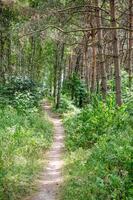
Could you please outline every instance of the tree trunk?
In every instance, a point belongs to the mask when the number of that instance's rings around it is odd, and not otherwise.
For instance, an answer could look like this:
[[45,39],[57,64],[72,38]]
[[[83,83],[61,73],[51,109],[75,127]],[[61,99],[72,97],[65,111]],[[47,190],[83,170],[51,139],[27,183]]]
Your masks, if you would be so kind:
[[[104,101],[106,99],[107,87],[106,77],[105,62],[104,58],[103,43],[103,31],[101,28],[98,32],[98,39],[99,43],[98,41],[99,58],[100,62],[99,61],[100,66],[101,80],[101,89]],[[101,27],[102,26],[101,19],[101,11],[100,9],[96,9],[96,17],[97,27]],[[99,7],[99,0],[95,0],[96,7]]]
[[92,65],[92,72],[91,87],[91,92],[94,92],[95,91],[96,83],[96,53],[95,38],[95,31],[92,31],[92,44],[93,42],[92,51],[92,60],[93,58]]
[[[7,50],[7,58],[8,64],[7,62],[8,73],[9,77],[12,73],[12,69],[11,62],[11,36],[9,31],[11,30],[8,30],[7,37],[7,47],[8,45]],[[9,24],[9,26],[10,26],[10,25]]]
[[112,32],[113,46],[113,50],[114,64],[115,76],[115,80],[116,96],[116,104],[119,106],[121,106],[122,102],[121,95],[121,83],[120,68],[119,53],[118,42],[117,33],[117,29],[115,29],[116,28],[117,28],[116,22],[115,9],[115,0],[110,0],[110,4],[111,20],[111,24],[113,28],[114,26],[114,31],[113,29]]
[[60,105],[61,90],[62,80],[62,67],[63,63],[64,51],[64,44],[60,44],[60,55],[58,55],[59,57],[59,63],[57,64],[59,64],[58,68],[59,66],[58,73],[58,83],[57,94],[57,98],[56,109],[58,109]]
[[85,43],[84,54],[84,58],[85,72],[85,79],[88,92],[89,90],[89,69],[88,56],[88,42],[86,38],[85,41],[86,39]]
[[4,17],[3,13],[4,15],[3,4],[1,0],[0,3],[0,28],[1,26],[0,30],[1,28],[0,33],[0,82],[4,83],[6,81],[5,78],[5,68],[3,56],[4,58],[3,54],[4,56],[4,48],[5,34],[4,35],[5,28]]
[[29,68],[28,69],[29,75],[34,81],[35,73],[35,64],[34,66],[35,56],[36,56],[35,53],[35,47],[36,49],[35,41],[35,37],[34,36],[30,36],[30,39],[29,37],[31,51],[29,57]]
[[[128,60],[128,64],[129,78],[129,88],[131,88],[132,82],[132,46],[133,38],[132,40],[133,35],[131,31],[129,31],[129,43],[128,41],[129,45],[128,44],[129,48],[129,53],[128,51],[129,55]],[[132,29],[133,23],[133,0],[129,0],[129,29]]]
[[54,99],[54,103],[56,103],[57,91],[57,76],[58,62],[58,43],[56,44],[55,55],[55,59],[54,68],[54,72],[53,77],[54,75],[54,78],[53,82],[54,80],[54,85],[53,83],[54,87],[53,94]]

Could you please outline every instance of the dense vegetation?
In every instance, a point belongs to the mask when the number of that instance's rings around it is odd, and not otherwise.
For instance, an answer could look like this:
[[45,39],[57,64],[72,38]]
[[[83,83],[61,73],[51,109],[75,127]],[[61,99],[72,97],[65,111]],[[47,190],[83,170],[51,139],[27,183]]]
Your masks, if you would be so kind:
[[[62,199],[66,200],[71,199],[83,200],[98,199],[100,200],[105,199],[132,199],[133,193],[132,186],[133,188],[132,182],[133,178],[132,173],[133,159],[132,161],[133,147],[133,118],[132,111],[133,107],[130,105],[124,105],[120,108],[116,108],[112,105],[111,98],[106,106],[103,102],[95,99],[95,104],[91,104],[84,108],[77,114],[75,114],[65,117],[64,123],[66,130],[66,147],[68,151],[68,154],[66,158],[66,182],[64,185],[64,191]],[[131,113],[127,112],[130,110]]]
[[32,188],[32,182],[41,166],[40,159],[44,151],[48,148],[52,141],[52,126],[48,121],[47,116],[43,115],[40,103],[43,98],[46,97],[53,102],[53,111],[61,114],[64,118],[64,125],[66,132],[66,138],[65,142],[66,150],[66,164],[64,172],[66,176],[61,195],[61,200],[131,200],[133,195],[133,156],[133,83],[132,79],[133,73],[133,0],[53,0],[9,0],[1,0],[0,3],[0,200],[17,200],[28,194]]
[[[18,80],[14,80],[0,88],[2,95],[0,99],[1,100],[0,107],[0,200],[15,200],[22,199],[22,197],[29,194],[34,187],[34,181],[37,177],[38,173],[41,169],[43,163],[42,162],[43,155],[45,151],[50,145],[52,141],[52,125],[48,120],[46,115],[42,112],[38,103],[41,98],[40,92],[37,94],[37,89],[33,83],[30,89],[31,82],[28,80],[21,80],[21,78],[16,79]],[[41,91],[41,88],[38,89]]]
[[41,157],[46,149],[48,148],[51,142],[52,130],[51,124],[47,120],[46,116],[41,115],[35,107],[32,111],[26,111],[25,114],[18,113],[15,109],[10,106],[8,106],[0,111],[0,125],[1,123],[0,132],[0,190],[0,200],[16,200],[20,199],[24,195],[28,194],[33,187],[33,181],[37,176],[38,171],[41,169]]

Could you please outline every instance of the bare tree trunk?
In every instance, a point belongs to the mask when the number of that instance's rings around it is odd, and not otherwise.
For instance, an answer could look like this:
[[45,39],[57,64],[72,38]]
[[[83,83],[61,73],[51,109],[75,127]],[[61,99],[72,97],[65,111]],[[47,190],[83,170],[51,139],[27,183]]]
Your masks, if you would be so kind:
[[63,63],[64,51],[64,44],[60,44],[60,54],[62,55],[58,55],[59,57],[59,62],[58,77],[58,83],[57,94],[57,98],[56,109],[58,109],[60,105],[61,90],[62,80],[62,67]]
[[97,62],[96,71],[96,88],[97,94],[99,94],[100,88],[100,75],[101,71],[100,66],[100,62]]
[[88,56],[88,45],[87,47],[88,43],[87,38],[85,42],[84,54],[84,58],[85,70],[85,78],[87,89],[88,91],[89,89],[89,69]]
[[[129,78],[129,88],[131,88],[132,82],[132,69],[133,71],[132,66],[132,48],[133,38],[132,40],[133,35],[131,31],[129,31],[129,43],[128,41],[129,45],[128,44],[129,48],[129,53],[128,51],[129,55],[128,60],[128,64]],[[133,23],[133,0],[129,0],[129,28],[132,29]]]
[[80,75],[80,70],[81,70],[80,66],[81,60],[81,50],[79,46],[77,50],[77,55],[75,67],[74,71],[75,73]]
[[5,68],[3,56],[4,54],[4,46],[5,36],[3,36],[3,28],[4,30],[5,31],[4,14],[3,16],[4,11],[3,8],[3,4],[1,0],[0,2],[0,82],[4,83],[5,81]]
[[92,44],[93,42],[92,51],[92,60],[93,58],[92,67],[92,73],[91,88],[91,92],[94,92],[95,91],[96,81],[96,53],[95,38],[95,31],[92,31]]
[[55,58],[54,71],[54,90],[53,91],[54,103],[56,103],[57,89],[57,76],[58,62],[58,42],[56,45],[55,54]]
[[3,59],[3,38],[2,31],[0,31],[0,81],[3,82],[5,81],[5,77],[4,74],[5,76],[4,72]]
[[9,31],[8,29],[7,38],[8,36],[7,41],[7,47],[8,45],[7,50],[7,58],[8,64],[7,62],[8,70],[8,75],[10,76],[12,73],[11,58],[11,36]]
[[[103,32],[101,28],[98,32],[98,41],[99,41],[98,45],[99,55],[100,65],[101,81],[101,92],[102,90],[103,99],[106,99],[107,87],[106,77],[105,62],[104,58],[103,43]],[[96,17],[97,27],[101,27],[102,26],[101,23],[101,11],[100,9],[96,9]],[[99,7],[99,0],[95,0],[96,7]]]
[[71,53],[69,57],[68,60],[69,58],[68,65],[68,71],[67,78],[70,78],[70,76],[72,72],[72,56]]
[[29,57],[29,63],[28,72],[30,77],[34,80],[35,70],[34,62],[35,60],[35,40],[34,36],[30,36],[29,40],[30,44],[31,51]]
[[[116,96],[116,104],[119,106],[121,106],[122,102],[121,95],[121,83],[120,68],[119,53],[118,42],[117,33],[117,29],[113,29],[115,30],[112,30],[113,47],[113,52],[114,62],[115,76],[115,80]],[[110,0],[110,7],[111,17],[111,21],[112,27],[116,28],[117,27],[116,23],[115,8],[115,0]]]

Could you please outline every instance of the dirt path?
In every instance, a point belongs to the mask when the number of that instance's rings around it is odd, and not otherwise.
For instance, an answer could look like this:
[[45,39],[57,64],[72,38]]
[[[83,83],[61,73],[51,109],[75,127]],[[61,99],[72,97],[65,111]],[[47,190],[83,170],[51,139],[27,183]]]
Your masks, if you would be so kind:
[[62,125],[61,119],[60,119],[52,113],[51,114],[50,107],[47,103],[43,106],[48,115],[50,120],[54,125],[54,138],[53,143],[50,150],[47,152],[46,157],[48,162],[46,167],[45,167],[44,171],[41,176],[39,182],[40,187],[39,192],[29,199],[27,200],[57,200],[58,192],[59,192],[59,188],[63,180],[62,171],[63,161],[62,157],[64,146],[64,131]]

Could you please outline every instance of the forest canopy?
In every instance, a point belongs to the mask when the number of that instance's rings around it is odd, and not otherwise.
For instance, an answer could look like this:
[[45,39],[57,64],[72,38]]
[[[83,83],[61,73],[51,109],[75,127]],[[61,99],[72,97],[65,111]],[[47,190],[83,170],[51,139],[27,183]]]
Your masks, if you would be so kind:
[[[100,94],[104,100],[108,94],[116,94],[116,104],[120,105],[122,104],[123,86],[121,79],[126,76],[126,86],[130,91],[132,80],[132,7],[132,0],[128,1],[120,0],[122,1],[81,1],[45,1],[37,0],[13,1],[3,0],[1,3],[1,59],[1,82],[4,83],[12,76],[26,76],[37,82],[46,82],[48,91],[53,95],[58,107],[59,107],[61,92],[64,84],[68,86],[70,82],[77,78],[86,91],[88,97],[87,101],[92,94]],[[71,97],[76,99],[77,94],[73,94],[73,90],[71,87]],[[79,88],[78,93],[82,93]]]

